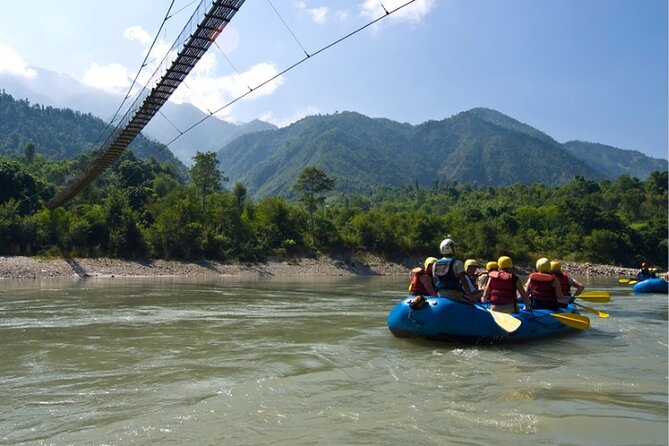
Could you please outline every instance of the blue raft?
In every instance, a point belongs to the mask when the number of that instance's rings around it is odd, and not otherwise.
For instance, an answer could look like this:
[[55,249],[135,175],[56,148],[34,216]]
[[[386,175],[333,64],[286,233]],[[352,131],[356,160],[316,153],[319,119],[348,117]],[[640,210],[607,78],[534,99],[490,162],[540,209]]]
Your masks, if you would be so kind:
[[668,282],[661,278],[651,278],[637,283],[633,285],[633,291],[635,294],[640,293],[662,293],[667,294],[669,290]]
[[522,309],[517,313],[509,314],[522,322],[518,329],[510,333],[501,328],[495,321],[484,305],[472,305],[438,297],[428,297],[425,304],[417,309],[412,309],[409,304],[415,296],[409,296],[396,305],[390,312],[387,319],[387,325],[393,335],[404,338],[421,337],[433,340],[452,341],[475,344],[519,343],[542,338],[573,333],[579,330],[565,324],[550,314],[579,314],[573,303],[557,312],[549,310],[537,310],[527,311]]

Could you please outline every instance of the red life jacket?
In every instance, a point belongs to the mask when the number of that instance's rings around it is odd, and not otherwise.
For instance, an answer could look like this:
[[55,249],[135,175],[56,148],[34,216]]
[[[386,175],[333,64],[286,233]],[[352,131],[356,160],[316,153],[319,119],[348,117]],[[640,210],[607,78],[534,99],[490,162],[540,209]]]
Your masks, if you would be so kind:
[[552,302],[557,301],[557,296],[554,285],[555,278],[552,274],[535,272],[530,274],[529,290],[529,294],[531,298],[544,302]]
[[552,275],[558,279],[563,295],[570,295],[571,283],[570,285],[569,279],[567,273],[561,272],[553,272]]
[[490,303],[497,305],[502,305],[515,303],[516,299],[516,280],[518,280],[517,276],[513,273],[501,270],[502,271],[494,271],[490,272],[487,286],[491,289],[490,298]]
[[432,281],[432,274],[421,268],[414,268],[412,271],[412,276],[410,285],[409,290],[411,295],[416,295],[429,296],[430,293],[425,287],[421,281],[421,276],[427,276],[429,281]]

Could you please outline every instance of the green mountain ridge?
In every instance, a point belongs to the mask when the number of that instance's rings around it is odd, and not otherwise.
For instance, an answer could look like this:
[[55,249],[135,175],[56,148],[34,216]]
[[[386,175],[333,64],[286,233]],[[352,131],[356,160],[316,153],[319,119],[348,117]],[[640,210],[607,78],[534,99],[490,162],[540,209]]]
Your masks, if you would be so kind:
[[355,112],[309,116],[287,127],[244,135],[225,145],[218,153],[222,166],[232,181],[240,181],[248,187],[251,194],[258,197],[273,195],[291,196],[291,188],[302,169],[308,166],[318,167],[337,179],[337,191],[344,193],[367,193],[383,186],[401,186],[416,183],[422,187],[429,187],[438,182],[459,182],[482,186],[498,186],[516,183],[558,185],[567,183],[577,175],[596,180],[627,174],[644,179],[654,170],[667,170],[667,161],[648,157],[639,153],[591,143],[573,142],[562,144],[543,132],[494,110],[483,108],[475,108],[438,121],[432,120],[415,126],[382,118],[371,118]]
[[[595,180],[628,174],[645,180],[652,171],[667,171],[667,160],[649,158],[641,153],[590,142],[572,141],[562,144],[541,131],[494,110],[483,108],[475,108],[441,120],[432,120],[417,125],[370,117],[354,112],[309,116],[283,128],[273,128],[270,124],[253,121],[233,131],[250,132],[223,138],[211,137],[207,144],[212,147],[222,147],[218,152],[221,167],[232,182],[240,181],[246,185],[251,196],[258,197],[276,195],[292,197],[291,189],[301,171],[308,166],[318,167],[337,180],[337,192],[367,194],[381,187],[396,187],[416,184],[424,188],[452,181],[481,186],[501,186],[515,183],[557,185],[564,184],[578,175]],[[0,155],[18,156],[27,142],[34,142],[37,153],[48,159],[71,159],[100,145],[99,138],[108,124],[95,116],[71,110],[33,104],[0,91]],[[183,178],[188,169],[166,146],[139,135],[129,148],[140,158],[155,157],[158,161],[172,163]]]
[[[107,127],[105,122],[89,113],[85,114],[71,110],[33,104],[26,100],[16,100],[10,95],[0,91],[0,156],[18,156],[26,144],[32,141],[37,153],[50,160],[61,160],[70,159],[99,147],[101,143],[99,139]],[[153,157],[158,161],[172,163],[182,177],[186,175],[186,168],[165,145],[151,140],[139,134],[128,147],[135,155],[142,159]]]
[[640,152],[633,150],[625,150],[602,144],[582,141],[570,141],[563,144],[563,147],[575,157],[591,165],[597,165],[607,173],[607,177],[615,177],[625,174],[642,178],[647,178],[652,171],[662,171],[667,170],[667,160],[650,158]]

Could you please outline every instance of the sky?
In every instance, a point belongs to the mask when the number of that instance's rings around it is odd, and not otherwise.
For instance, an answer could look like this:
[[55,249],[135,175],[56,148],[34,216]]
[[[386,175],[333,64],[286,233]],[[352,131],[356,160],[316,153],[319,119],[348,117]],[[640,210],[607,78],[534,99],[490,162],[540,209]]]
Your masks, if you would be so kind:
[[[261,119],[283,127],[307,115],[354,111],[373,117],[417,124],[430,120],[440,120],[475,107],[492,108],[544,132],[561,142],[579,140],[601,143],[666,159],[668,155],[668,15],[667,0],[418,0],[329,49],[314,55],[319,49],[407,2],[402,0],[247,0],[213,45],[170,100],[190,103],[205,111],[216,111],[251,88],[256,91],[215,114],[219,118],[238,123]],[[35,67],[64,73],[88,85],[124,97],[157,35],[157,40],[138,79],[145,83],[157,61],[162,59],[200,1],[189,0],[32,0],[28,2],[0,0],[0,74],[28,77],[38,76]],[[304,58],[309,53],[309,59],[258,90],[257,86]]]

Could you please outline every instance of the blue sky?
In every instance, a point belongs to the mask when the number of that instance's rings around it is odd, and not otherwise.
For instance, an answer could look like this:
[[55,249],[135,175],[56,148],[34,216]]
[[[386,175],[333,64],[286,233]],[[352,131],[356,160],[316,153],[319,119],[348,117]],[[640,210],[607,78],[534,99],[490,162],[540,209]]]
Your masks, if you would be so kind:
[[[238,123],[260,118],[284,126],[306,115],[348,110],[415,124],[431,119],[439,120],[474,107],[490,107],[535,127],[563,142],[576,139],[606,144],[667,159],[668,134],[667,39],[667,0],[417,0],[410,6],[310,60],[216,116]],[[172,0],[65,0],[61,1],[33,0],[27,2],[3,1],[0,19],[0,73],[18,76],[35,76],[32,66],[65,73],[87,84],[124,95],[165,15]],[[304,57],[303,46],[309,54],[383,13],[381,3],[390,11],[405,0],[271,0],[300,43],[291,36],[267,0],[248,0],[174,97],[211,111]],[[190,0],[174,0],[171,17],[160,35],[155,57],[162,57],[198,3]]]

